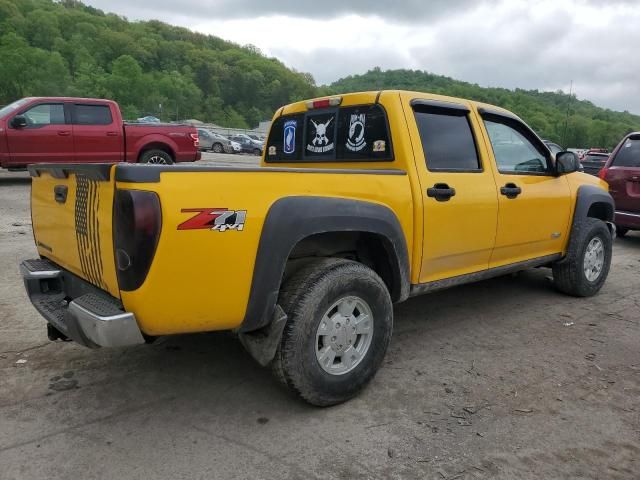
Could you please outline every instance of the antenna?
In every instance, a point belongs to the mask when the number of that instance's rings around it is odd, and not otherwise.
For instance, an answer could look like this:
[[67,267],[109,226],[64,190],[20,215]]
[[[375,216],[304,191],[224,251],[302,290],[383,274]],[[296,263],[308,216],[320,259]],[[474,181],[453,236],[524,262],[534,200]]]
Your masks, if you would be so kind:
[[570,110],[570,106],[572,99],[572,88],[573,82],[571,79],[569,97],[567,104],[567,107],[565,120],[564,131],[562,139],[562,142],[563,148],[567,148],[566,142],[567,138],[568,119]]

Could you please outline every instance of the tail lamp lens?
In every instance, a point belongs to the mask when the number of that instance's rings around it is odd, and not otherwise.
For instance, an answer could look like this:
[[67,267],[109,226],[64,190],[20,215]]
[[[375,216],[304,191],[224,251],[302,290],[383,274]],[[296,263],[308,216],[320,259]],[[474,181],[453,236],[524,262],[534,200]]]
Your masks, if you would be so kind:
[[199,145],[199,137],[197,133],[191,133],[190,136],[191,137],[193,141],[193,145],[196,147],[200,146]]
[[149,271],[156,249],[161,229],[162,220],[159,197],[153,192],[134,190],[116,190],[114,206],[114,244],[118,283],[121,290],[126,291],[136,290],[142,285]]
[[607,168],[603,168],[599,171],[598,176],[599,178],[603,180],[606,180],[606,177],[608,170]]

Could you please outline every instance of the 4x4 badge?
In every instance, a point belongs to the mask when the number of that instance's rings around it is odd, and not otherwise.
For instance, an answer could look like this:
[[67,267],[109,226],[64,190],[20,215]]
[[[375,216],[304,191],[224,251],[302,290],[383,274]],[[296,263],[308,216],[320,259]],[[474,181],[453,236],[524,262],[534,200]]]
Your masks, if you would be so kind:
[[184,222],[178,225],[177,230],[206,229],[223,232],[227,230],[232,230],[243,231],[246,219],[246,210],[229,210],[225,208],[194,208],[190,209],[181,209],[182,213],[194,212],[198,213]]

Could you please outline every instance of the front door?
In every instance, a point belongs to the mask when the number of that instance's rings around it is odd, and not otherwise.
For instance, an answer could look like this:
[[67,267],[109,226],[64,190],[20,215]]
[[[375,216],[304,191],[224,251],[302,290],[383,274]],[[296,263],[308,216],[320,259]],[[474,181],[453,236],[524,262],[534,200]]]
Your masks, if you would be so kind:
[[423,99],[407,99],[412,117],[408,121],[421,187],[423,210],[423,243],[420,283],[424,283],[480,271],[487,269],[495,240],[497,216],[497,198],[496,185],[491,169],[486,167],[489,161],[474,132],[477,128],[477,120],[471,115],[469,105],[462,103],[452,103]]
[[562,253],[568,235],[571,209],[571,195],[567,179],[562,176],[556,176],[550,152],[536,135],[523,123],[516,118],[495,112],[480,110],[480,114],[485,128],[484,133],[488,149],[493,157],[499,204],[498,226],[494,251],[491,257],[490,267],[497,267],[555,254]]
[[25,110],[18,112],[24,116],[27,122],[26,127],[16,128],[9,125],[6,132],[11,163],[21,165],[33,163],[64,162],[72,162],[74,149],[72,131],[72,126],[65,121],[64,103],[41,103],[29,107]]

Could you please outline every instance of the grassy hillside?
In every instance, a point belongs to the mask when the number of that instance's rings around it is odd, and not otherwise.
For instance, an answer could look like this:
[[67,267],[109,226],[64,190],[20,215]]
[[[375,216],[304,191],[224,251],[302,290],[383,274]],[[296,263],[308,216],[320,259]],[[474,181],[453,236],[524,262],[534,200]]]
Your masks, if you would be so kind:
[[[509,90],[501,88],[484,88],[477,85],[421,71],[407,70],[391,70],[385,71],[375,68],[362,75],[350,76],[333,83],[328,88],[335,93],[394,88],[421,91],[472,99],[500,106],[512,111],[521,117],[544,138],[548,138],[566,147],[615,146],[626,133],[633,131],[640,131],[640,116],[597,107],[590,102],[575,98],[561,92],[542,92],[535,90]],[[570,111],[567,122],[567,107]]]
[[313,96],[316,92],[312,77],[289,70],[278,60],[265,57],[253,47],[242,47],[213,36],[199,34],[156,21],[132,22],[114,14],[108,14],[74,0],[0,0],[0,106],[23,96],[36,95],[61,95],[107,97],[119,101],[127,119],[147,114],[156,114],[167,120],[178,118],[197,118],[229,126],[255,127],[260,120],[271,117],[276,108],[291,101]]
[[[502,106],[516,112],[543,136],[567,146],[614,146],[627,131],[640,130],[640,116],[603,109],[560,93],[487,88],[420,71],[404,70],[381,71],[378,67],[362,75],[346,77],[328,86],[316,87],[311,75],[292,71],[276,59],[264,57],[254,46],[243,47],[213,36],[200,34],[157,21],[131,22],[122,17],[87,6],[76,0],[0,0],[0,105],[28,95],[87,96],[112,98],[120,103],[127,119],[153,113],[165,120],[195,118],[232,127],[255,127],[259,121],[270,117],[278,107],[289,102],[333,92],[396,88],[439,93],[475,99]],[[565,133],[566,110],[570,102],[570,113]]]

